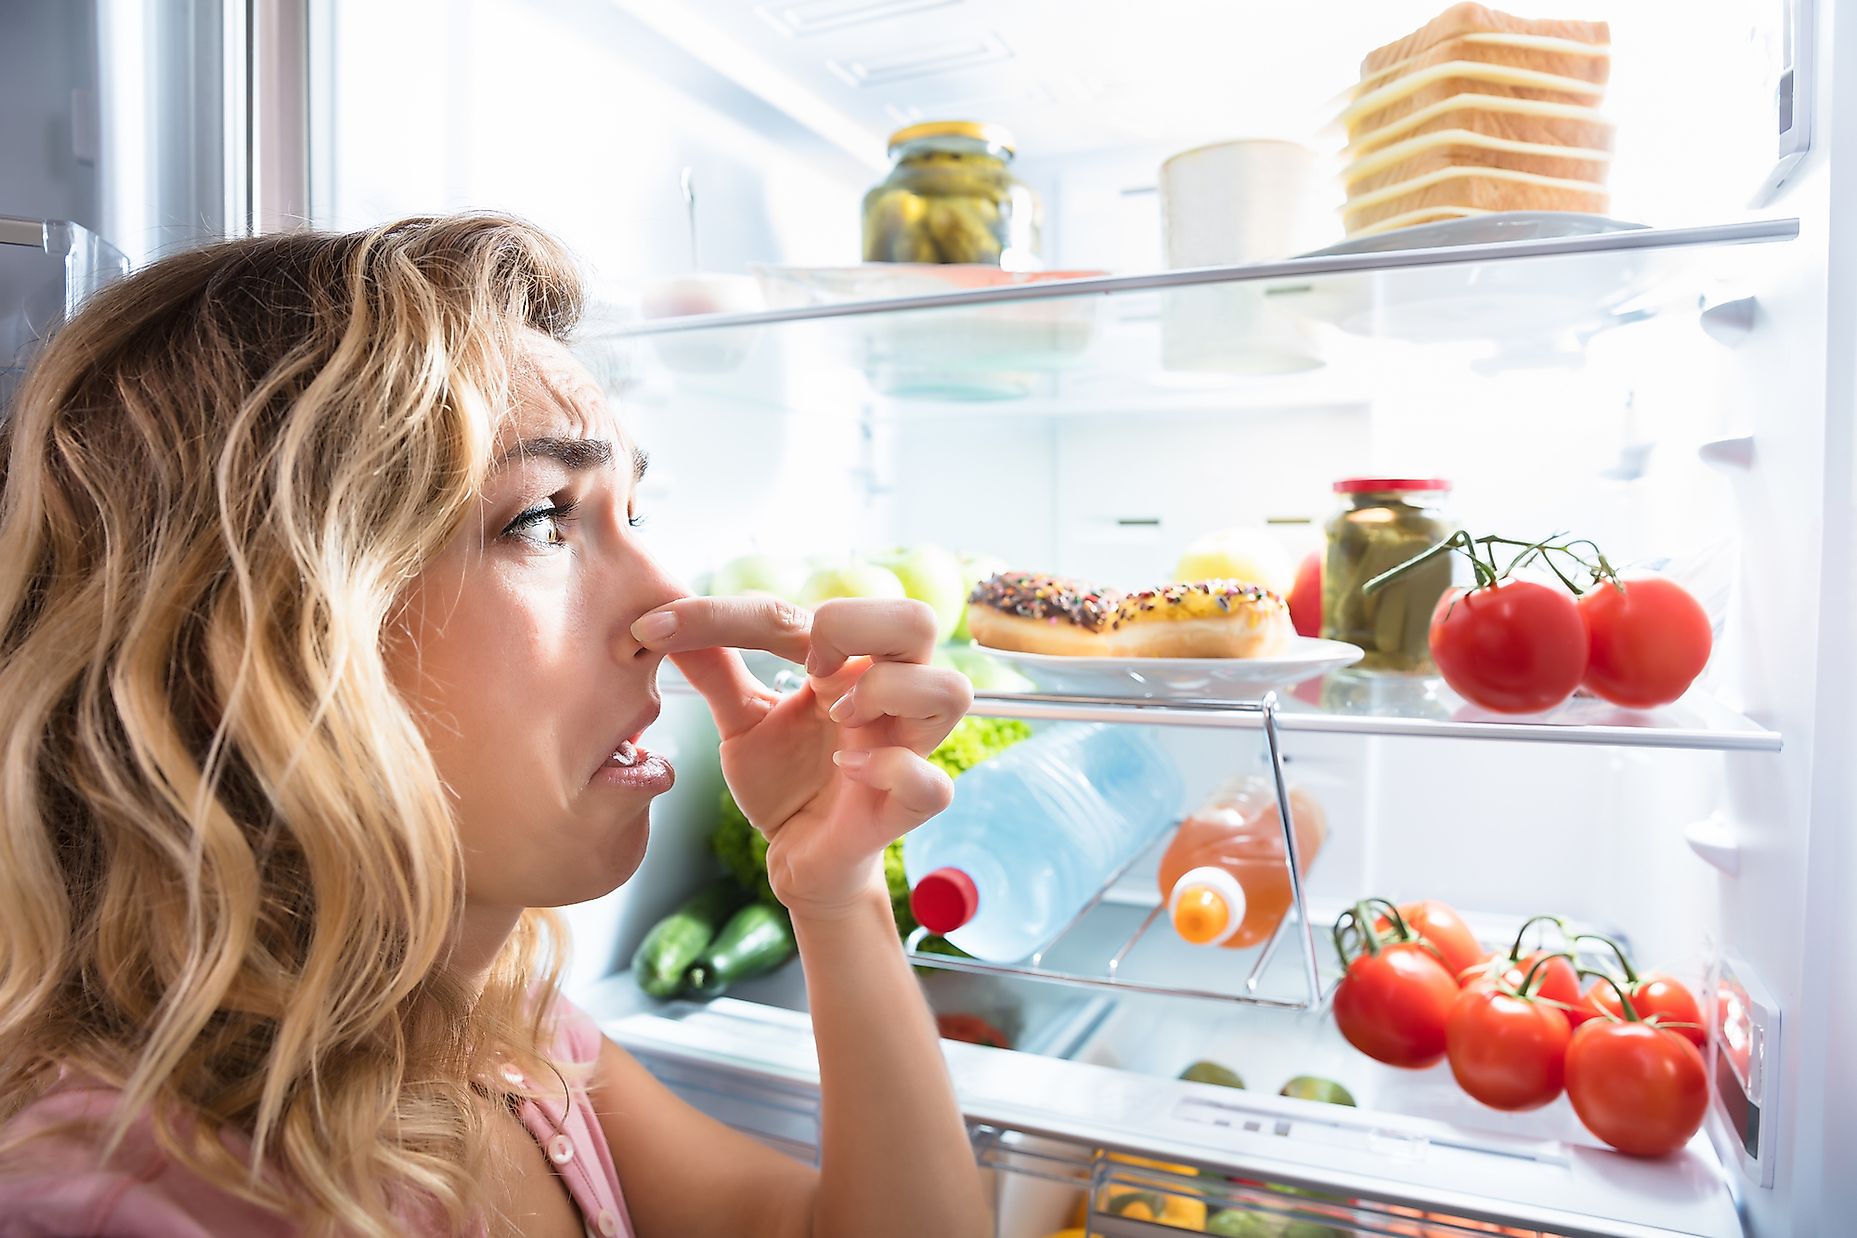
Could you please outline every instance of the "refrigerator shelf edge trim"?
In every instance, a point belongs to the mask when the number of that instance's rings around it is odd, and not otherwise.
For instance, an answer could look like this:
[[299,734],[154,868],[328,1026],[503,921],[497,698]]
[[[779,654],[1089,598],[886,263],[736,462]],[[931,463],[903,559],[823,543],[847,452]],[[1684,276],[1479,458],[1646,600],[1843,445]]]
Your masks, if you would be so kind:
[[1800,220],[1788,217],[1731,224],[1631,231],[1430,249],[1396,250],[1365,254],[1294,258],[1274,262],[1062,280],[963,291],[781,308],[750,312],[661,318],[621,326],[605,334],[610,338],[628,338],[923,310],[968,307],[1098,294],[1103,295],[1217,284],[1338,275],[1585,254],[1776,242],[1796,239]]

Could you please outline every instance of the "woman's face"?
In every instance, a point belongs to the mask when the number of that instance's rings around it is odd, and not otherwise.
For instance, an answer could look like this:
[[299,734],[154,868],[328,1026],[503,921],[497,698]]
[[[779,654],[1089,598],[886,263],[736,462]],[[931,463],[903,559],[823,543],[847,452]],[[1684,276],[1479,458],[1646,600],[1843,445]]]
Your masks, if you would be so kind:
[[560,344],[533,333],[512,414],[498,434],[479,512],[415,580],[387,654],[394,681],[412,704],[458,815],[469,908],[488,914],[575,903],[607,893],[633,875],[646,849],[649,801],[672,785],[673,772],[665,760],[635,745],[660,710],[656,676],[661,658],[636,642],[628,631],[636,618],[683,593],[644,552],[631,526],[644,458],[606,407],[597,384]]

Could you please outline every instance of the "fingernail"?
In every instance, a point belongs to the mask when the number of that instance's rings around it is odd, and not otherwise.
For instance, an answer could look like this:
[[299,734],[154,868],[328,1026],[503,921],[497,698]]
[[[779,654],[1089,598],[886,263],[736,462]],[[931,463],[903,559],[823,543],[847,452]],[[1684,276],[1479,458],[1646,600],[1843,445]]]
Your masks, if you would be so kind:
[[842,769],[855,771],[863,768],[869,763],[871,752],[864,750],[843,750],[833,753],[833,762]]
[[644,615],[631,626],[631,633],[637,640],[648,644],[665,640],[674,634],[678,626],[678,619],[675,613],[667,610],[661,610]]
[[854,706],[850,694],[847,694],[834,703],[828,711],[828,715],[833,722],[842,722],[852,714]]

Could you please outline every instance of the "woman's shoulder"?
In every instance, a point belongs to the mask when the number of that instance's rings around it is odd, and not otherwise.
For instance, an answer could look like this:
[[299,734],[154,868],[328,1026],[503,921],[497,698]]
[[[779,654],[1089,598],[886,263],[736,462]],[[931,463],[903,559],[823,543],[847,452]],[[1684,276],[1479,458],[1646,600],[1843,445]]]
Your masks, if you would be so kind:
[[604,1038],[596,1022],[564,995],[558,994],[554,997],[551,1013],[552,1035],[551,1055],[562,1062],[589,1066],[597,1062]]
[[0,1238],[199,1238],[234,1233],[269,1238],[295,1234],[297,1227],[172,1162],[159,1148],[149,1121],[137,1120],[105,1160],[101,1133],[114,1111],[119,1093],[104,1086],[62,1085],[36,1100],[0,1128]]

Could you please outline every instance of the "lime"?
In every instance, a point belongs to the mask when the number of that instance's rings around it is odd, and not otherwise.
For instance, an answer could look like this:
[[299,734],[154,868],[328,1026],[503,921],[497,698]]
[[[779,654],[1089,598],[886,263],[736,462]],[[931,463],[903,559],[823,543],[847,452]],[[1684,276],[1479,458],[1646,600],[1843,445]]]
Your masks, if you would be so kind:
[[1354,1107],[1357,1103],[1350,1092],[1339,1083],[1319,1077],[1303,1075],[1294,1077],[1281,1088],[1280,1096]]
[[1191,1064],[1180,1073],[1179,1078],[1183,1080],[1241,1089],[1245,1087],[1243,1079],[1237,1072],[1217,1063],[1201,1060]]

